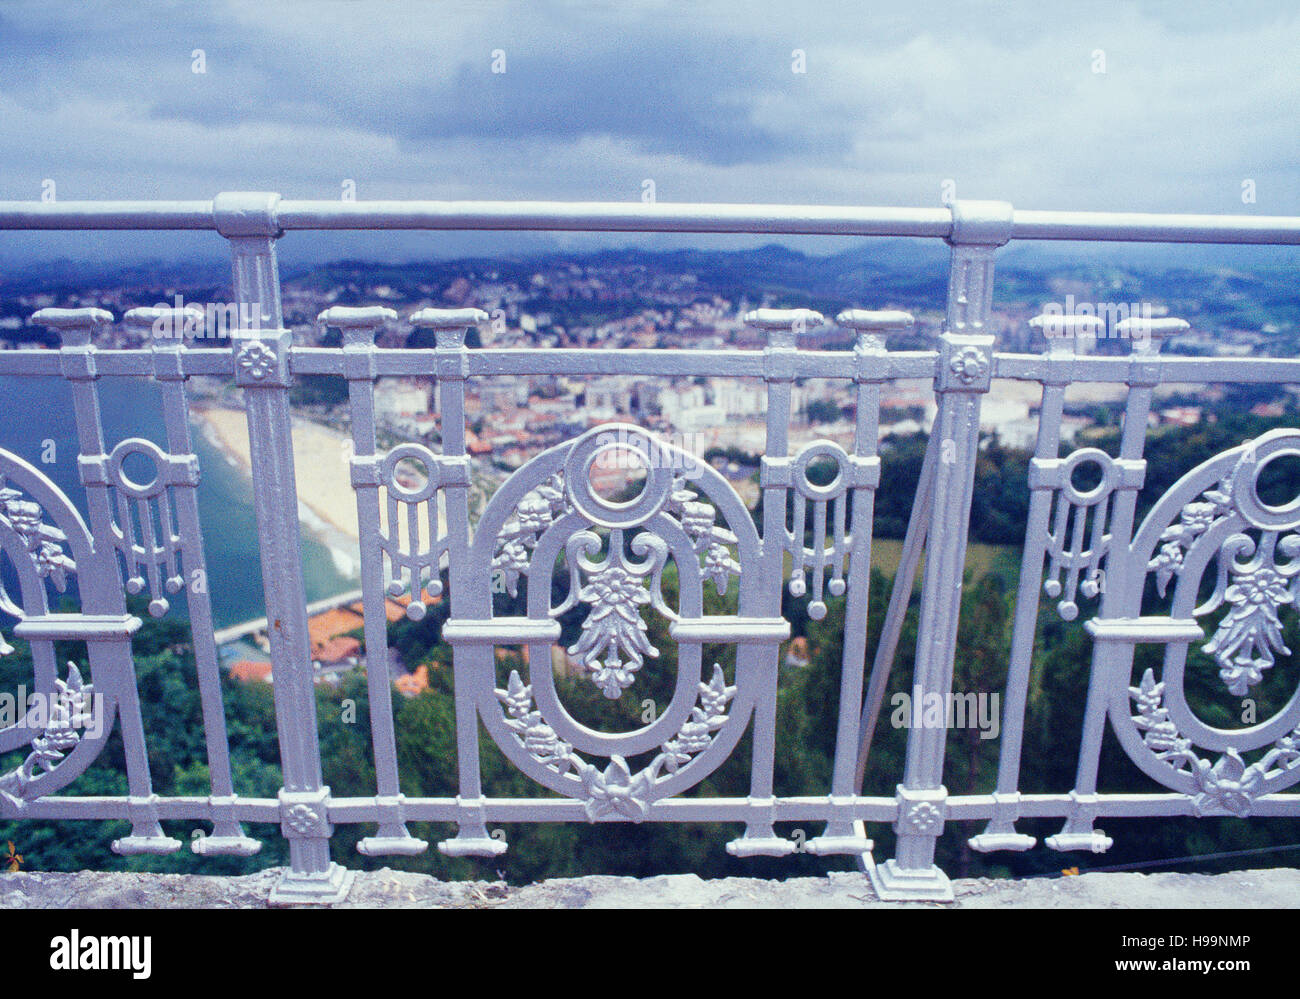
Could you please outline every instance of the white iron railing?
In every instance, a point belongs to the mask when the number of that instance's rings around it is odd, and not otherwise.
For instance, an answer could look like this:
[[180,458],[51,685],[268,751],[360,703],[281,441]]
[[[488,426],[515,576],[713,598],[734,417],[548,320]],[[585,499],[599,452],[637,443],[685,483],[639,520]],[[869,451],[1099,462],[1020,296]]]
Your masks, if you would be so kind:
[[[1097,318],[1044,319],[1045,355],[998,352],[988,327],[997,249],[1014,239],[1300,244],[1300,219],[1014,211],[1002,202],[958,202],[944,209],[517,203],[308,202],[237,192],[208,202],[0,204],[0,230],[215,230],[230,241],[240,322],[229,350],[164,340],[142,348],[98,349],[92,339],[115,319],[102,309],[42,310],[34,319],[60,332],[61,349],[0,351],[0,374],[66,378],[75,402],[85,515],[36,467],[1,449],[0,546],[18,582],[0,601],[33,651],[35,687],[64,708],[39,726],[26,718],[0,732],[0,753],[31,747],[24,764],[0,777],[0,818],[129,819],[132,833],[113,845],[120,854],[167,853],[181,848],[158,823],[179,818],[213,823],[196,852],[247,855],[259,848],[242,823],[280,822],[293,868],[276,890],[277,901],[331,901],[347,891],[348,872],[330,859],[330,835],[340,822],[379,825],[358,847],[367,855],[421,853],[409,821],[455,822],[458,833],[437,846],[449,855],[498,855],[508,847],[487,823],[551,821],[743,822],[727,850],[738,857],[791,854],[796,844],[773,831],[779,821],[825,824],[807,851],[858,856],[884,899],[952,898],[933,857],[946,821],[986,821],[975,850],[1026,850],[1035,840],[1016,829],[1020,818],[1064,818],[1049,848],[1103,851],[1111,842],[1094,824],[1106,816],[1300,815],[1300,797],[1282,793],[1300,780],[1300,696],[1263,723],[1228,731],[1207,726],[1188,706],[1180,682],[1189,645],[1206,642],[1233,691],[1254,683],[1271,648],[1243,614],[1228,615],[1211,636],[1199,620],[1246,591],[1263,593],[1252,613],[1271,614],[1295,599],[1294,570],[1272,558],[1296,553],[1300,505],[1266,506],[1254,492],[1259,469],[1280,455],[1300,455],[1300,430],[1274,431],[1193,468],[1135,525],[1152,391],[1159,383],[1300,383],[1300,359],[1161,357],[1161,342],[1185,322],[1129,318],[1112,332],[1131,340],[1128,356],[1080,354],[1075,339],[1098,332]],[[343,332],[341,348],[295,347],[281,312],[276,240],[300,229],[519,229],[912,236],[944,239],[952,246],[946,322],[933,350],[890,350],[887,339],[912,325],[907,313],[848,310],[834,320],[857,338],[852,352],[798,348],[798,335],[826,323],[809,310],[759,310],[746,319],[767,338],[763,350],[469,349],[465,332],[488,317],[477,310],[420,310],[408,323],[435,333],[433,349],[379,349],[374,335],[398,316],[385,308],[329,308],[320,321]],[[444,564],[450,614],[441,635],[454,648],[458,794],[443,798],[402,795],[387,671],[368,671],[376,785],[373,796],[334,798],[321,779],[289,404],[294,377],[311,374],[346,379],[354,449],[350,470],[360,528],[366,648],[386,649],[385,597],[405,591],[413,617],[440,591]],[[233,786],[208,593],[187,592],[211,777],[209,796],[154,795],[135,679],[126,592],[147,592],[158,616],[204,558],[185,381],[199,375],[232,378],[245,394],[284,787],[276,800],[238,796]],[[915,573],[925,552],[914,681],[921,696],[951,692],[982,400],[996,378],[1041,384],[1042,401],[994,794],[950,795],[943,785],[946,727],[913,727],[895,796],[862,795],[862,777]],[[538,455],[506,480],[471,529],[464,396],[468,379],[542,374],[762,378],[768,395],[760,525],[721,474],[636,425],[603,425]],[[781,612],[783,587],[821,618],[829,596],[847,601],[833,772],[823,795],[783,798],[773,792],[778,652],[790,629]],[[1069,621],[1091,600],[1092,671],[1075,787],[1045,794],[1020,793],[1018,768],[1040,593]],[[892,380],[932,379],[938,411],[875,663],[867,670],[867,607],[881,388]],[[647,655],[642,614],[664,615],[679,655],[676,693],[669,707],[642,729],[614,734],[585,727],[560,702],[549,665],[561,614],[580,604],[590,609],[575,655],[589,677],[611,698],[630,690]],[[108,738],[78,732],[91,684],[55,663],[55,640],[85,641],[93,681],[120,729],[130,781],[127,796],[86,798],[56,794],[90,766]],[[411,442],[382,452],[375,435],[374,382],[383,376],[430,377],[438,382],[441,452]],[[1128,386],[1119,456],[1087,447],[1060,457],[1064,388],[1079,381]],[[852,447],[825,440],[790,448],[791,385],[801,378],[836,379],[857,405]],[[162,390],[167,446],[136,438],[105,442],[97,383],[115,377],[155,380]],[[479,722],[511,762],[554,796],[494,800],[480,789]],[[1098,758],[1107,721],[1134,764],[1167,790],[1158,793],[1098,794]],[[590,464],[613,447],[632,452],[647,470],[643,491],[631,502],[611,502],[590,486]],[[727,759],[746,731],[752,734],[751,787],[744,798],[682,796]],[[498,682],[493,652],[497,646],[526,646],[542,668]],[[1130,686],[1134,649],[1146,643],[1165,647],[1163,674]],[[493,606],[492,573],[526,597],[527,614],[502,617]],[[894,823],[897,855],[877,867],[866,824]],[[76,579],[80,612],[51,613],[48,588]],[[393,467],[408,457],[426,465],[426,486],[402,485]],[[122,472],[128,455],[145,454],[158,474],[144,485]],[[705,613],[704,586],[735,595],[735,613]],[[734,667],[704,663],[705,644],[734,647]],[[1172,598],[1157,612],[1144,602],[1149,576]],[[558,563],[568,575],[566,599],[553,607],[551,577]],[[829,486],[808,478],[812,461],[838,467]],[[659,586],[670,562],[678,575],[675,607]],[[1197,604],[1201,576],[1216,566],[1214,595]],[[178,317],[143,308],[125,317],[136,324]],[[1100,485],[1081,492],[1073,473],[1091,466]]]

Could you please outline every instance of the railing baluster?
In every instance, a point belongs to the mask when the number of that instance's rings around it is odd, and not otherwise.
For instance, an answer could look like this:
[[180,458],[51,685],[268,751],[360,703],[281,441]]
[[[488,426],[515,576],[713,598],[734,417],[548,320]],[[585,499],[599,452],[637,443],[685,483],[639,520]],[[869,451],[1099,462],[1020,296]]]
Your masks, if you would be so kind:
[[[71,385],[79,445],[78,469],[86,493],[91,530],[95,545],[111,552],[114,534],[109,491],[108,458],[105,449],[97,381],[96,348],[92,343],[93,334],[112,322],[112,314],[100,309],[44,310],[35,314],[32,321],[58,330],[62,341],[60,364],[63,376]],[[120,855],[168,854],[180,849],[181,842],[164,835],[159,824],[137,687],[131,662],[120,664],[120,674],[97,682],[107,681],[117,688],[122,738],[127,766],[131,831],[128,836],[114,841],[111,848]],[[116,566],[115,557],[104,559]]]
[[[764,582],[760,615],[780,617],[784,558],[790,543],[785,522],[792,465],[789,455],[789,429],[792,386],[797,366],[796,342],[798,334],[825,323],[822,315],[808,310],[759,310],[745,315],[745,324],[768,332],[764,378],[767,389],[766,441],[761,466],[764,510],[761,555],[756,566]],[[781,856],[794,852],[794,842],[776,835],[773,826],[775,807],[773,787],[778,671],[776,647],[758,667],[766,670],[754,711],[749,816],[743,837],[727,844],[727,851],[736,856]],[[740,650],[737,668],[742,668]]]
[[[194,839],[192,849],[196,854],[250,856],[261,850],[262,842],[246,836],[235,814],[236,797],[232,779],[227,729],[221,688],[220,669],[209,596],[208,577],[197,499],[198,467],[190,432],[183,340],[187,320],[196,330],[204,315],[181,309],[142,308],[130,310],[124,317],[125,323],[153,329],[157,323],[173,335],[152,338],[153,374],[161,389],[168,451],[171,462],[191,466],[187,479],[171,478],[183,554],[185,578],[176,576],[187,591],[187,603],[203,718],[211,791],[213,833]],[[163,533],[170,533],[169,517],[160,517]]]
[[291,867],[272,892],[272,903],[328,902],[345,897],[353,875],[330,860],[329,788],[323,784],[301,553],[301,533],[293,453],[290,402],[292,333],[283,328],[275,241],[280,234],[275,217],[277,194],[236,193],[219,195],[213,205],[217,230],[230,241],[233,260],[233,290],[238,309],[238,328],[231,333],[236,382],[244,391],[251,457],[251,469],[271,655],[283,784],[279,795],[282,833],[289,840]]
[[[418,855],[426,850],[428,843],[411,836],[405,825],[404,799],[399,782],[389,664],[383,551],[380,547],[380,459],[376,451],[374,397],[376,376],[373,363],[374,337],[384,324],[397,318],[392,309],[331,307],[320,314],[318,324],[340,328],[343,336],[344,375],[347,380],[354,452],[350,464],[352,485],[356,494],[360,543],[367,679],[377,790],[376,804],[381,816],[377,835],[360,840],[357,849],[364,855]],[[413,581],[412,598],[419,597],[419,583]],[[390,518],[390,529],[397,528]]]
[[[1130,318],[1119,323],[1117,333],[1130,339],[1131,346],[1128,395],[1121,438],[1119,461],[1129,464],[1137,474],[1116,486],[1111,527],[1112,557],[1107,561],[1108,581],[1102,591],[1098,620],[1116,617],[1141,594],[1133,590],[1146,584],[1146,565],[1132,564],[1129,558],[1137,499],[1145,471],[1144,454],[1148,420],[1155,387],[1160,381],[1158,355],[1166,336],[1189,328],[1185,320]],[[1094,826],[1097,802],[1096,786],[1101,744],[1106,722],[1106,686],[1103,680],[1116,657],[1125,655],[1122,647],[1095,639],[1075,785],[1071,793],[1071,807],[1062,831],[1044,840],[1049,848],[1062,851],[1081,850],[1100,853],[1109,848],[1113,841]]]
[[[470,532],[468,507],[469,465],[466,449],[464,399],[468,360],[465,340],[469,327],[487,322],[488,314],[476,309],[452,310],[424,309],[409,318],[413,327],[435,331],[437,391],[443,451],[436,470],[445,493],[450,609],[453,618],[489,617],[491,607],[470,607],[476,574],[490,570],[485,566],[472,566],[469,557]],[[483,685],[492,686],[493,654],[488,646],[454,647],[453,664],[458,768],[458,834],[438,844],[439,851],[452,856],[496,856],[507,851],[506,841],[491,837],[487,832],[481,780],[477,694]]]
[[[906,312],[849,310],[837,316],[838,325],[858,331],[854,354],[857,417],[853,454],[849,460],[855,479],[849,494],[852,498],[849,565],[846,592],[839,708],[831,789],[832,806],[846,806],[857,792],[856,766],[859,743],[867,637],[874,501],[880,474],[880,460],[877,454],[880,392],[887,356],[883,337],[911,329],[914,318]],[[863,824],[845,816],[828,822],[823,835],[807,842],[808,851],[817,854],[847,853],[868,854],[873,842],[866,837]]]
[[[1015,831],[1020,799],[1018,785],[1026,703],[1038,617],[1044,560],[1048,548],[1052,502],[1057,490],[1049,481],[1036,481],[1033,470],[1030,474],[1030,499],[1014,621],[1001,731],[1000,755],[993,816],[984,832],[968,841],[976,851],[1027,850],[1035,844],[1035,838]],[[1044,377],[1033,468],[1044,462],[1055,462],[1059,455],[1064,397],[1070,377],[1069,361],[1076,355],[1078,337],[1095,336],[1105,324],[1096,316],[1039,317],[1030,322],[1048,337],[1048,357],[1056,364]]]

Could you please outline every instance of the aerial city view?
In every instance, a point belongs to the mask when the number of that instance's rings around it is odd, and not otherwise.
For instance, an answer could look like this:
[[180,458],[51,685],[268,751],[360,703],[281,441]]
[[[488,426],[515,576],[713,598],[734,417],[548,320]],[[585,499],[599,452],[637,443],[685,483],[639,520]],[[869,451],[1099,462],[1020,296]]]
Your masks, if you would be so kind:
[[[907,309],[917,322],[889,346],[917,350],[932,342],[943,321],[945,286],[942,251],[901,241],[818,257],[772,245],[749,251],[656,252],[637,250],[395,264],[330,263],[285,276],[282,293],[286,319],[301,346],[338,345],[338,332],[323,330],[316,318],[331,305],[383,304],[404,317],[426,307],[482,309],[488,316],[471,346],[493,348],[758,349],[765,338],[741,321],[746,312],[776,304],[814,308],[829,319],[800,338],[808,348],[852,348],[852,333],[832,322],[838,311],[869,299],[873,307]],[[1028,321],[1045,310],[1111,319],[1177,314],[1191,327],[1165,347],[1165,354],[1214,357],[1289,356],[1300,347],[1300,307],[1289,294],[1292,270],[1267,251],[1227,251],[1231,262],[1188,264],[1176,254],[1142,251],[1136,264],[1113,252],[1030,254],[1022,250],[1002,267],[991,321],[1001,349],[1042,353],[1047,341]],[[758,463],[765,437],[766,396],[760,380],[549,376],[474,379],[467,389],[467,449],[474,458],[475,496],[480,504],[515,470],[547,448],[600,424],[631,420],[718,467],[752,508],[759,498]],[[233,309],[222,284],[185,283],[185,270],[159,262],[52,289],[43,269],[14,267],[0,282],[0,349],[53,345],[50,332],[29,322],[39,308],[91,306],[123,312],[141,306],[188,308],[199,314],[188,334],[196,345],[226,344]],[[358,525],[355,499],[341,483],[349,456],[347,387],[335,378],[309,377],[295,389],[294,455],[310,542],[328,550],[332,564],[312,595],[318,601],[356,590]],[[1292,413],[1297,395],[1293,385],[1263,385],[1227,396],[1224,386],[1168,384],[1158,387],[1152,428],[1191,427],[1241,413],[1272,421]],[[375,391],[376,424],[387,443],[440,440],[435,378],[380,378]],[[250,446],[239,392],[224,382],[195,380],[193,415],[204,441],[247,476]],[[793,392],[792,446],[826,438],[850,446],[855,428],[855,401],[834,381],[805,380]],[[998,382],[981,408],[981,433],[1010,451],[1033,451],[1042,392],[1030,383]],[[889,383],[881,393],[878,432],[884,453],[930,434],[936,408],[931,382],[918,379]],[[1087,443],[1113,430],[1124,387],[1081,385],[1072,388],[1063,422],[1063,440]],[[224,630],[257,618],[258,595],[217,595],[216,621]],[[103,335],[103,347],[137,347],[182,331],[118,327]],[[431,339],[399,320],[389,323],[376,342],[382,347],[431,346]],[[1081,350],[1119,356],[1127,346],[1104,334],[1083,342]],[[900,520],[877,525],[877,535],[901,539],[906,507]]]

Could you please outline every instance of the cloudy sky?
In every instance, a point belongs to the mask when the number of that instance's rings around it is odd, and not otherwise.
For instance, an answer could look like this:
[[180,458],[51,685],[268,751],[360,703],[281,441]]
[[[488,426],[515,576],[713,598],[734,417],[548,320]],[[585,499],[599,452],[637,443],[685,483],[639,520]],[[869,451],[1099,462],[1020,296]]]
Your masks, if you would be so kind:
[[[950,180],[959,197],[1000,198],[1021,207],[1300,214],[1300,7],[1288,0],[1273,4],[1171,2],[1087,4],[874,3],[545,2],[216,0],[196,3],[85,4],[40,2],[0,5],[0,199],[39,199],[44,181],[54,180],[58,199],[208,198],[220,190],[262,189],[302,198],[339,198],[350,179],[359,198],[639,200],[649,179],[659,201],[935,205]],[[1242,203],[1245,181],[1254,182],[1255,202]]]

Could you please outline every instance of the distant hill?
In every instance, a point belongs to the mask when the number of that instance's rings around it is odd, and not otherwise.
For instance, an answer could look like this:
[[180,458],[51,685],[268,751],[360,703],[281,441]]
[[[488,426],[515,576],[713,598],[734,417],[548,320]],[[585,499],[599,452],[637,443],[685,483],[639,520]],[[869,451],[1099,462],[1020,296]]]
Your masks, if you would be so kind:
[[[356,258],[324,263],[281,263],[284,283],[308,290],[345,289],[340,303],[369,301],[367,289],[387,284],[405,300],[437,297],[460,276],[482,283],[514,283],[526,289],[534,274],[575,265],[601,272],[607,284],[626,278],[618,303],[606,303],[607,312],[650,301],[654,276],[690,275],[705,295],[717,294],[734,302],[766,295],[785,305],[833,310],[848,304],[940,309],[946,297],[948,248],[937,240],[895,238],[854,241],[852,246],[829,255],[813,255],[777,242],[749,249],[648,249],[632,247],[386,262]],[[1300,247],[1266,247],[1054,244],[1039,242],[1008,245],[999,255],[996,301],[1044,301],[1057,294],[1053,281],[1078,282],[1099,299],[1130,302],[1157,299],[1177,314],[1201,315],[1226,328],[1257,329],[1268,323],[1294,326],[1300,319],[1300,307],[1294,289]],[[87,288],[120,288],[149,305],[173,289],[199,299],[222,295],[229,282],[229,266],[222,260],[165,260],[125,264],[111,257],[95,262],[67,259],[11,262],[0,266],[0,315],[19,315],[15,304],[3,298],[45,291],[59,298]]]

